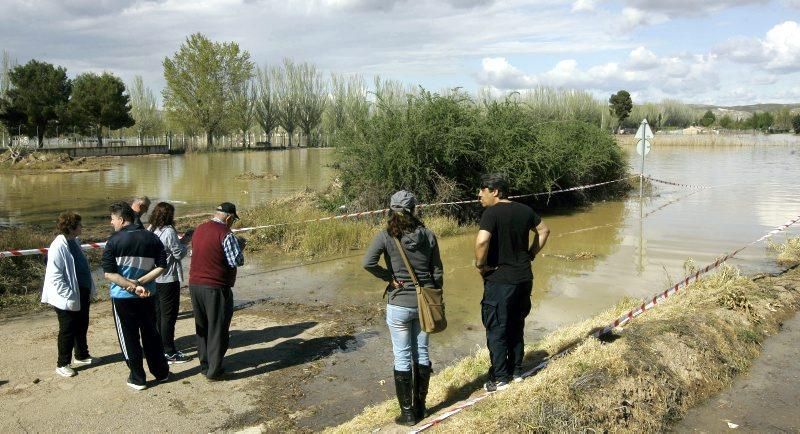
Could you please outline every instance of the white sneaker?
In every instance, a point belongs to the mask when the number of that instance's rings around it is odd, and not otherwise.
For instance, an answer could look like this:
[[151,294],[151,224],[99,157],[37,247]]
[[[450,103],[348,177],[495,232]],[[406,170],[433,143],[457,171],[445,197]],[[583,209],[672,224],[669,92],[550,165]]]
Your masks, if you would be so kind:
[[92,364],[94,360],[93,359],[92,357],[87,357],[86,359],[82,359],[74,358],[72,364],[76,366],[83,366]]
[[136,384],[131,382],[127,382],[127,385],[132,388],[136,390],[144,390],[148,387],[145,385],[138,385]]
[[56,373],[64,377],[72,377],[76,375],[76,373],[71,367],[67,366],[63,366],[61,367],[57,367],[55,370]]

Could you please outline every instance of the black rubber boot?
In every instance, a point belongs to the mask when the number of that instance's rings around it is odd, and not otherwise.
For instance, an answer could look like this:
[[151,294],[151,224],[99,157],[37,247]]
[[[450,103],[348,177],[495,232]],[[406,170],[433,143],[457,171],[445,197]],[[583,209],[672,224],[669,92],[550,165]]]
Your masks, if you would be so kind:
[[432,370],[432,365],[420,365],[415,365],[417,376],[417,380],[414,389],[414,410],[417,421],[424,419],[427,411],[426,406],[426,399],[428,392],[430,377]]
[[401,412],[400,416],[394,420],[398,424],[408,426],[413,426],[417,421],[414,410],[413,403],[413,394],[412,371],[400,371],[394,370],[394,376],[396,392]]

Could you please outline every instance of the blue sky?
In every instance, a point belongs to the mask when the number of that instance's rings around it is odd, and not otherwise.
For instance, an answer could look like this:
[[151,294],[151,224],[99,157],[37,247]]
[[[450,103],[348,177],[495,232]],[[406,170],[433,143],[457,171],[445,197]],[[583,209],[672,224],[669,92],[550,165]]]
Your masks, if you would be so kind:
[[165,56],[171,56],[190,33],[201,32],[216,41],[237,41],[259,66],[277,64],[285,57],[311,62],[326,72],[362,74],[369,82],[374,74],[435,90],[459,86],[474,92],[486,86],[497,94],[541,85],[589,90],[602,99],[622,88],[631,91],[636,103],[674,97],[686,102],[724,105],[800,101],[800,0],[660,0],[544,0],[307,0],[3,0],[0,6],[0,45],[22,64],[33,57],[66,67],[71,77],[86,71],[109,71],[129,82],[138,74],[158,94],[164,86],[161,64]]

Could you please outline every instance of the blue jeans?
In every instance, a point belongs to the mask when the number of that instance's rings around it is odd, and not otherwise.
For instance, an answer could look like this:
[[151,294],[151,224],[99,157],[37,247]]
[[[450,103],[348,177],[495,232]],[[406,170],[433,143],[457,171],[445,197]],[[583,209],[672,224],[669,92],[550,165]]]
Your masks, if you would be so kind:
[[428,351],[428,333],[421,330],[417,309],[387,304],[386,320],[390,331],[393,348],[395,371],[412,371],[412,362],[423,365],[430,366]]

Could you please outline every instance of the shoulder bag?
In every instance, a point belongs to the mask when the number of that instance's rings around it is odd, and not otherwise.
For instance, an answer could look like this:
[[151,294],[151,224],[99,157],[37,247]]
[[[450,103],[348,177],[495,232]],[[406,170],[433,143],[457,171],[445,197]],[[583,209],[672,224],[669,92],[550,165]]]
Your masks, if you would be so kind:
[[409,272],[417,292],[418,312],[420,322],[422,330],[428,333],[437,333],[446,329],[447,323],[443,298],[443,289],[422,287],[419,283],[399,239],[395,238],[394,239],[404,263]]

